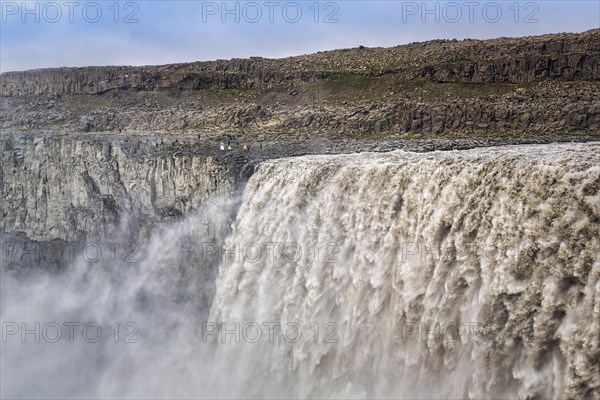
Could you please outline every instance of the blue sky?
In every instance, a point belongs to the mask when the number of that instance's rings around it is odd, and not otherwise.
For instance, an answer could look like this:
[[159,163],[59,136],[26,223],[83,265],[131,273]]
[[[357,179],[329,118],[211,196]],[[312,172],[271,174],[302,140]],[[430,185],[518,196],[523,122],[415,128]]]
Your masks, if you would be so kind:
[[385,1],[351,0],[329,1],[305,0],[210,1],[190,0],[185,1],[67,0],[48,1],[0,0],[0,71],[20,70],[48,67],[102,65],[144,65],[255,56],[280,57],[362,45],[371,47],[388,46],[439,38],[490,38],[504,36],[519,36],[561,32],[577,32],[600,27],[600,0],[563,1],[552,0],[540,1]]

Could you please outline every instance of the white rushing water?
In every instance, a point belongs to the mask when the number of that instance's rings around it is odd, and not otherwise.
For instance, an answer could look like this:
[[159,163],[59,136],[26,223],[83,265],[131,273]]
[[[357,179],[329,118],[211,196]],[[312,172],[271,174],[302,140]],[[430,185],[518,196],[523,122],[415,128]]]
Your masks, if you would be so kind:
[[[232,204],[217,201],[198,214],[153,235],[132,264],[78,260],[62,273],[2,271],[2,395],[9,397],[205,397],[244,398],[269,397],[522,398],[591,398],[600,392],[600,348],[600,143],[516,146],[420,154],[404,152],[301,157],[264,162],[249,181],[231,228],[224,222]],[[72,344],[63,325],[63,337],[54,344],[51,322],[60,323],[78,321]],[[82,326],[91,321],[103,325],[102,339],[90,344],[94,329],[82,335]],[[30,330],[38,320],[41,324],[40,344],[31,333],[21,341],[22,321]]]

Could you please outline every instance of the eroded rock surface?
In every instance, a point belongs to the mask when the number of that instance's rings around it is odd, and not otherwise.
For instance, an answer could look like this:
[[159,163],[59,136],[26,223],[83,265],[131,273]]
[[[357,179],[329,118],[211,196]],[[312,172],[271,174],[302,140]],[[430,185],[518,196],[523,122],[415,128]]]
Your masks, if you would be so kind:
[[217,160],[212,155],[178,152],[171,150],[157,139],[144,141],[93,137],[76,139],[70,136],[34,135],[17,135],[2,135],[2,155],[0,169],[0,208],[2,212],[0,231],[11,233],[24,233],[29,239],[42,241],[58,239],[68,241],[99,237],[109,237],[123,222],[133,223],[143,234],[158,222],[175,218],[196,209],[209,197],[231,197],[235,186],[232,160]]
[[285,135],[306,132],[316,135],[416,134],[430,136],[480,136],[504,134],[531,134],[598,133],[600,129],[600,70],[598,59],[600,52],[600,29],[581,33],[487,40],[439,40],[387,48],[365,48],[338,50],[281,59],[252,58],[141,67],[97,67],[46,69],[1,74],[0,129],[40,129],[60,131],[116,131],[120,128],[136,131],[150,130],[175,133],[232,130],[242,133],[267,132]]

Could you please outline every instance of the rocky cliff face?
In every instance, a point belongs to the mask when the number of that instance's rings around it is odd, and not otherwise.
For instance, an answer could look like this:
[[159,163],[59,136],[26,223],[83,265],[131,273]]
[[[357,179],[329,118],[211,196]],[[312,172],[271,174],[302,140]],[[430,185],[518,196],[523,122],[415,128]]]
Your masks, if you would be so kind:
[[[279,140],[267,141],[245,153],[237,137],[232,142],[232,153],[220,150],[219,142],[228,140],[222,135],[206,140],[194,136],[143,134],[139,135],[28,133],[0,134],[0,264],[18,268],[31,265],[31,256],[36,258],[35,264],[53,268],[65,265],[74,250],[83,251],[83,246],[91,245],[90,252],[93,259],[96,244],[101,243],[103,252],[112,252],[114,243],[140,243],[160,226],[200,213],[207,221],[213,219],[204,210],[216,200],[234,203],[257,161],[306,154],[376,152],[404,149],[420,152],[435,150],[463,149],[475,147],[574,139],[561,137],[511,140],[402,140],[394,139],[380,140],[317,140],[304,137],[283,146]],[[588,141],[594,138],[580,137],[580,141]],[[222,209],[210,213],[228,213]],[[55,253],[60,250],[62,255],[58,258]],[[223,215],[224,221],[233,216]],[[235,212],[235,203],[229,208]]]
[[163,143],[158,149],[159,139],[134,140],[94,137],[81,138],[18,134],[0,136],[0,208],[2,214],[0,231],[6,234],[20,234],[33,241],[61,240],[67,242],[111,237],[125,222],[135,229],[134,235],[147,233],[159,222],[172,220],[197,209],[210,197],[232,197],[235,187],[234,165],[208,155],[169,151],[169,144]]
[[[465,136],[472,137],[552,136],[568,134],[600,135],[600,29],[586,32],[512,39],[448,41],[433,41],[389,48],[362,48],[333,51],[275,60],[259,58],[146,67],[108,67],[66,68],[4,73],[0,75],[0,144],[0,206],[2,235],[22,235],[29,241],[71,241],[112,236],[124,222],[133,227],[134,235],[148,233],[155,224],[198,210],[207,198],[220,195],[230,198],[239,182],[246,155],[228,157],[216,150],[224,132],[231,132],[254,149],[270,146],[272,158],[324,151],[322,138],[338,137],[378,139],[387,135],[413,137]],[[193,134],[194,142],[177,143],[185,134]],[[143,135],[115,134],[122,130],[147,132]],[[209,151],[196,144],[212,140]],[[282,138],[296,150],[281,145]]]
[[245,130],[291,134],[301,132],[354,135],[400,133],[431,135],[487,135],[522,132],[539,135],[563,133],[597,133],[600,129],[600,115],[596,99],[600,97],[600,29],[577,34],[562,34],[512,39],[446,41],[433,41],[389,48],[365,48],[341,50],[275,60],[258,58],[143,67],[98,67],[49,69],[1,74],[0,126],[4,129],[23,129],[40,128],[65,131],[112,131],[125,127],[130,130],[193,131]]

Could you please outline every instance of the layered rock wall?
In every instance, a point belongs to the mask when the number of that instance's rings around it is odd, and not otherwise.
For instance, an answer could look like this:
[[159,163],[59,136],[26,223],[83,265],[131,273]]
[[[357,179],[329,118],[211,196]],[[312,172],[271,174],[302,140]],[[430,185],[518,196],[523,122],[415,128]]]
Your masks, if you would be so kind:
[[91,138],[82,138],[23,135],[1,135],[0,184],[0,209],[2,214],[0,230],[5,233],[20,233],[35,241],[55,240],[74,241],[89,238],[110,237],[126,222],[143,234],[161,221],[190,213],[197,209],[210,197],[231,197],[235,184],[235,177],[230,165],[217,161],[214,157],[198,154],[157,150],[152,142]]

